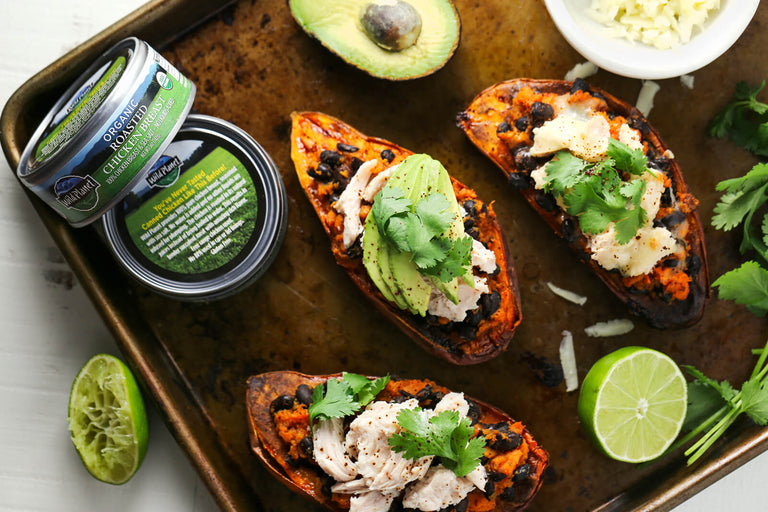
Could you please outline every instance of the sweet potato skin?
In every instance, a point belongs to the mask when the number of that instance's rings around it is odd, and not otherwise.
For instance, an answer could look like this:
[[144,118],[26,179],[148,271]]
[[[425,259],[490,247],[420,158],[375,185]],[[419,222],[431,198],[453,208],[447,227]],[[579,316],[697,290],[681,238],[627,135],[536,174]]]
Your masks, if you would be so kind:
[[[344,248],[342,237],[342,217],[335,212],[332,205],[334,195],[339,194],[355,170],[343,169],[336,180],[324,183],[312,176],[320,163],[323,151],[336,151],[339,143],[357,148],[352,154],[362,162],[376,158],[380,162],[373,171],[374,175],[403,160],[413,152],[383,139],[367,136],[334,117],[318,112],[292,113],[291,155],[299,181],[330,239],[332,251],[337,262],[346,272],[355,284],[379,311],[425,350],[452,363],[462,365],[480,363],[496,356],[505,350],[522,318],[517,280],[505,237],[497,221],[491,204],[482,203],[472,189],[451,178],[459,202],[470,199],[480,204],[477,225],[479,239],[495,254],[499,270],[494,276],[488,276],[489,288],[500,295],[500,306],[491,316],[478,324],[474,337],[462,337],[451,328],[441,329],[421,318],[399,308],[385,299],[367,275],[360,254]],[[388,155],[389,159],[382,158],[382,154]]]
[[[514,152],[516,147],[532,145],[532,141],[523,137],[510,143],[502,141],[497,132],[502,123],[513,124],[520,114],[512,106],[515,98],[520,92],[530,89],[536,93],[563,95],[572,91],[575,83],[559,80],[514,79],[491,86],[476,96],[465,111],[458,114],[456,122],[472,142],[502,170],[512,184],[555,232],[562,238],[565,230],[564,222],[570,222],[568,229],[575,224],[575,233],[567,241],[571,247],[620,300],[627,305],[632,313],[643,318],[652,326],[658,328],[677,328],[691,325],[700,319],[710,295],[709,274],[702,225],[695,207],[696,201],[690,193],[675,158],[670,158],[665,161],[675,194],[684,208],[687,231],[684,237],[690,261],[686,271],[690,277],[687,297],[683,300],[664,298],[648,293],[638,293],[629,286],[618,272],[607,271],[588,256],[586,249],[587,240],[572,217],[560,209],[542,203],[541,194],[525,181],[529,179],[529,172],[518,167]],[[656,131],[636,108],[598,88],[588,87],[589,94],[604,100],[610,113],[622,116],[641,133],[642,142],[659,155],[666,155],[668,150]],[[656,272],[650,279],[661,279],[664,273]],[[674,282],[667,287],[673,289]]]
[[[272,403],[278,396],[294,394],[301,383],[313,388],[331,378],[340,378],[341,374],[314,376],[291,371],[276,371],[253,376],[247,380],[246,400],[251,448],[262,463],[277,479],[294,491],[334,512],[346,512],[349,507],[348,500],[334,494],[336,499],[322,490],[327,478],[319,468],[290,461],[289,448],[278,434],[270,409]],[[505,464],[527,464],[531,470],[526,480],[514,483],[516,490],[512,499],[500,499],[496,496],[487,499],[479,489],[469,494],[469,512],[484,510],[499,512],[511,512],[525,509],[543,484],[542,476],[549,462],[549,455],[537,442],[525,426],[497,408],[477,400],[467,397],[471,402],[475,411],[473,419],[477,432],[483,433],[482,425],[494,425],[507,422],[523,437],[525,450],[516,450],[500,455],[490,446],[485,449],[493,469],[503,472]],[[388,400],[408,394],[416,396],[423,405],[424,398],[418,396],[418,391],[427,388],[435,392],[448,393],[448,389],[427,380],[394,378],[376,399]],[[511,485],[511,479],[507,478],[503,485]],[[525,460],[510,460],[523,456]]]

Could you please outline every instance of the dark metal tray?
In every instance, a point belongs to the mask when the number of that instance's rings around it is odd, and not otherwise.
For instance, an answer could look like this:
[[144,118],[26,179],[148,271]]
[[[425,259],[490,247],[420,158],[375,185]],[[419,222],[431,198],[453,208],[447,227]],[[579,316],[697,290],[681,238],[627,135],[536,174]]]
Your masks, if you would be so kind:
[[[560,37],[540,0],[456,0],[463,23],[461,48],[444,69],[432,76],[399,84],[374,79],[344,64],[297,28],[284,1],[242,1],[231,6],[204,0],[157,0],[119,22],[40,72],[13,95],[0,118],[3,151],[13,169],[32,131],[56,98],[93,57],[124,36],[137,35],[157,48],[199,86],[194,111],[227,119],[251,133],[273,156],[284,177],[289,197],[289,225],[285,245],[268,274],[241,294],[217,302],[189,304],[166,299],[142,289],[122,273],[93,228],[73,229],[33,196],[29,198],[112,332],[131,367],[139,374],[174,435],[200,473],[223,511],[292,510],[312,508],[271,478],[249,450],[244,385],[249,374],[288,369],[320,374],[341,371],[429,378],[493,404],[524,421],[552,455],[552,466],[531,511],[665,511],[767,448],[768,432],[742,422],[701,461],[689,469],[681,458],[670,457],[642,469],[612,461],[598,454],[581,431],[576,412],[577,394],[543,385],[532,368],[543,358],[556,362],[562,329],[574,331],[581,377],[598,357],[622,345],[639,344],[664,350],[680,363],[693,364],[714,378],[741,381],[754,363],[749,349],[763,345],[766,324],[737,305],[713,299],[699,324],[679,331],[657,331],[637,319],[634,332],[619,338],[591,339],[582,334],[585,325],[626,315],[625,309],[505,183],[501,173],[464,138],[453,119],[480,90],[494,83],[514,77],[560,78],[582,58]],[[507,235],[520,281],[524,320],[508,350],[493,361],[469,367],[455,367],[426,354],[370,307],[334,262],[322,229],[297,182],[289,156],[289,113],[294,110],[319,110],[343,119],[367,134],[383,137],[442,160],[451,173],[494,204]],[[729,99],[737,79],[757,83],[768,74],[762,50],[768,46],[768,6],[761,6],[746,33],[726,55],[696,74],[695,90],[684,89],[677,80],[664,80],[650,119],[678,158],[691,189],[699,197],[702,220],[709,227],[718,181],[745,173],[754,162],[741,148],[705,137],[704,126]],[[736,235],[706,229],[712,277],[739,264]],[[600,72],[590,82],[630,100],[636,97],[641,82]],[[589,296],[584,308],[561,301],[548,291],[547,281]]]

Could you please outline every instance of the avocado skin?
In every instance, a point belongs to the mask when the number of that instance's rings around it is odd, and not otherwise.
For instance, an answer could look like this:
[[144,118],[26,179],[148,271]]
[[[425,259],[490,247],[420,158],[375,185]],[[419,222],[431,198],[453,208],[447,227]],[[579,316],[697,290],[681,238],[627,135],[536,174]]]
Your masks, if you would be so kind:
[[386,50],[370,39],[362,27],[360,17],[363,9],[371,0],[288,0],[292,15],[302,29],[347,63],[375,77],[396,81],[413,79],[429,75],[439,70],[450,60],[460,43],[461,23],[459,15],[451,0],[406,0],[419,14],[422,20],[422,27],[418,38],[412,46],[399,51]]

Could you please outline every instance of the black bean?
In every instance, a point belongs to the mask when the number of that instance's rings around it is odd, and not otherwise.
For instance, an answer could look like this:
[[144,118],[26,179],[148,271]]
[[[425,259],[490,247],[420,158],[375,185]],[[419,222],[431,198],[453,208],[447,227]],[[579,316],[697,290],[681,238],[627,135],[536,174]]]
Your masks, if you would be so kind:
[[495,290],[490,293],[483,294],[480,299],[480,303],[482,307],[483,313],[487,319],[497,311],[500,306],[501,302],[501,294]]
[[465,317],[464,322],[472,326],[478,326],[481,321],[485,318],[482,308],[477,308],[474,310],[468,311]]
[[489,479],[495,482],[498,482],[502,480],[508,476],[504,473],[498,471],[490,470],[487,475]]
[[339,142],[338,144],[337,142],[337,149],[342,152],[352,153],[356,152],[360,149],[359,148],[355,146]]
[[698,255],[694,254],[690,254],[686,260],[686,266],[689,274],[692,280],[694,280],[702,267],[702,260]]
[[473,227],[471,228],[466,230],[465,232],[474,239],[479,241],[480,232],[478,228],[477,227]]
[[427,385],[416,393],[415,398],[420,401],[424,400],[429,396],[432,394],[432,387],[429,383]]
[[530,147],[523,145],[513,150],[513,155],[515,166],[518,171],[531,171],[539,167],[541,160],[532,156],[530,153]]
[[362,235],[359,235],[355,240],[351,246],[346,249],[347,255],[348,257],[353,259],[362,257],[363,252],[362,245]]
[[534,124],[541,123],[552,118],[554,115],[554,110],[551,104],[540,102],[534,102],[531,107],[531,111],[530,115],[534,122]]
[[464,499],[457,504],[454,508],[454,512],[466,512],[468,509],[469,503],[469,499],[470,498],[466,497]]
[[313,454],[313,438],[310,436],[305,436],[299,443],[299,448],[305,455],[310,456]]
[[490,499],[493,494],[495,491],[495,483],[491,480],[489,479],[486,483],[484,490],[484,494],[486,498]]
[[318,164],[317,168],[311,168],[307,171],[308,175],[314,179],[321,181],[327,181],[331,179],[333,175],[331,168],[328,164],[322,162]]
[[642,134],[647,135],[650,131],[649,125],[646,120],[642,118],[637,115],[631,115],[628,121],[629,126],[640,131]]
[[339,152],[331,150],[322,150],[320,157],[321,162],[328,164],[332,167],[336,167],[339,163],[341,159],[341,155]]
[[665,189],[662,194],[660,200],[660,206],[664,208],[669,207],[672,205],[672,195],[671,188],[665,188]]
[[279,411],[293,408],[294,404],[294,397],[290,395],[281,395],[274,399],[271,404],[270,409],[273,414]]
[[540,192],[535,193],[535,200],[538,205],[546,211],[550,212],[554,211],[557,207],[557,203],[553,195],[548,193]]
[[466,218],[463,222],[465,231],[470,229],[474,227],[475,223],[474,219],[471,216]]
[[529,464],[525,463],[514,470],[513,474],[513,482],[519,482],[529,478],[530,474],[531,474],[532,468]]
[[380,154],[381,158],[387,161],[387,162],[391,162],[395,158],[395,154],[390,150],[388,149],[384,149]]
[[312,390],[307,384],[302,384],[297,387],[296,394],[296,399],[302,404],[307,406],[311,405],[312,401]]
[[508,180],[510,185],[515,189],[519,190],[526,189],[532,186],[533,182],[531,178],[520,172],[512,172],[509,176]]
[[440,391],[436,391],[432,393],[431,398],[433,400],[436,402],[438,402],[443,399],[444,395],[444,393]]
[[478,421],[482,413],[480,408],[474,401],[467,399],[467,402],[469,406],[469,410],[467,416],[470,420],[472,425],[475,425]]
[[468,340],[475,339],[477,335],[477,327],[464,322],[453,322],[453,328],[458,335],[460,337]]
[[677,210],[666,216],[661,219],[662,224],[669,229],[673,228],[682,222],[686,219],[686,215],[681,211]]
[[662,260],[662,266],[666,268],[670,268],[677,267],[679,262],[680,261],[676,258],[673,257]]
[[480,457],[480,463],[483,465],[487,464],[490,459],[484,455]]
[[462,205],[464,209],[468,214],[472,216],[477,216],[476,203],[473,199],[469,199],[465,201],[464,201]]
[[508,132],[511,128],[510,124],[505,120],[497,126],[496,133],[498,134]]
[[364,162],[360,159],[356,157],[354,157],[351,162],[350,166],[353,172],[357,172],[360,167]]
[[585,80],[581,78],[577,78],[577,79],[573,81],[573,84],[570,90],[570,93],[573,94],[579,91],[590,92],[590,88],[588,84]]
[[512,432],[507,436],[501,435],[497,435],[493,442],[490,444],[491,448],[497,451],[504,452],[508,452],[513,450],[519,447],[522,442],[522,437],[518,434]]
[[522,132],[527,130],[529,126],[529,119],[527,116],[523,116],[518,118],[515,120],[515,127],[518,131]]
[[569,243],[573,243],[577,239],[576,222],[571,218],[565,218],[561,225],[561,235],[564,240]]
[[506,501],[510,501],[514,499],[516,494],[516,489],[512,486],[510,486],[505,488],[499,496],[499,498]]
[[503,421],[498,423],[490,425],[490,428],[494,430],[506,432],[510,431],[509,430],[509,423],[505,421]]

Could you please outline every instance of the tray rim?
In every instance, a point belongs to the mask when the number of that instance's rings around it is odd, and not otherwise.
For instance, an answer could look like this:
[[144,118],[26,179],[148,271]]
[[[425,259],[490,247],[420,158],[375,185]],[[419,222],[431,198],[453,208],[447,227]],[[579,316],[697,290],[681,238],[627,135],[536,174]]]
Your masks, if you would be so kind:
[[[89,261],[79,250],[77,229],[73,228],[19,182],[30,202],[115,340],[118,348],[156,406],[165,424],[222,510],[232,512],[242,510],[240,493],[252,494],[252,489],[242,474],[225,459],[225,450],[211,448],[219,443],[214,439],[202,439],[194,435],[194,426],[211,426],[203,410],[197,410],[199,404],[192,399],[182,375],[171,361],[142,352],[134,340],[141,337],[160,343],[143,318],[121,307],[122,298],[110,296],[95,278]],[[171,41],[192,30],[238,0],[227,0],[212,6],[207,0],[151,0],[144,5],[77,46],[31,77],[10,96],[0,115],[0,146],[14,175],[26,142],[20,121],[30,100],[44,91],[66,84],[85,68],[85,63],[122,38],[132,35],[140,37],[156,25],[173,26],[163,38],[145,37],[148,42],[160,50]],[[671,485],[662,485],[643,496],[633,496],[632,489],[624,489],[609,500],[591,511],[667,512],[768,449],[768,429],[741,428],[722,443],[720,455],[701,462],[687,475]]]

